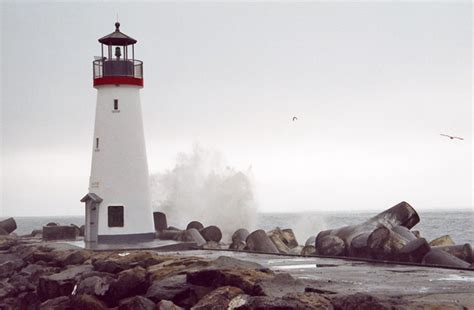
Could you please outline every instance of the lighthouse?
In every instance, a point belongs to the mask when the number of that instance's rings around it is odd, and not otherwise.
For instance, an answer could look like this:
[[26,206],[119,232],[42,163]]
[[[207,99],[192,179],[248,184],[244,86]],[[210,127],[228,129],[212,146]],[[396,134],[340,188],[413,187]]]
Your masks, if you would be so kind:
[[120,23],[116,22],[114,32],[99,39],[102,54],[93,61],[93,87],[97,89],[97,97],[92,152],[92,162],[88,194],[80,200],[85,203],[85,242],[114,243],[142,242],[154,239],[154,227],[150,196],[148,168],[139,90],[143,87],[143,62],[135,58],[135,45],[138,41],[120,32]]

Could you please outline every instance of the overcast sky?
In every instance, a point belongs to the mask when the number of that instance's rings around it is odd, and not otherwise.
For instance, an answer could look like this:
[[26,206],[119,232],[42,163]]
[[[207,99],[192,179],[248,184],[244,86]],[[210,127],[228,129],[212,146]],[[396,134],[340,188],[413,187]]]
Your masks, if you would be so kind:
[[[230,166],[245,169],[251,166],[255,180],[259,207],[261,211],[348,210],[382,210],[404,199],[418,209],[472,208],[472,2],[323,2],[307,3],[235,2],[231,3],[195,2],[172,2],[132,4],[109,2],[44,3],[3,1],[1,5],[1,163],[2,174],[0,215],[51,215],[84,214],[84,208],[78,200],[88,191],[96,91],[92,86],[92,59],[101,52],[97,39],[113,31],[117,13],[122,31],[138,40],[134,55],[144,61],[145,86],[141,94],[150,173],[172,169],[178,152],[190,152],[194,143],[221,152]],[[462,136],[464,141],[444,139],[440,133]]]

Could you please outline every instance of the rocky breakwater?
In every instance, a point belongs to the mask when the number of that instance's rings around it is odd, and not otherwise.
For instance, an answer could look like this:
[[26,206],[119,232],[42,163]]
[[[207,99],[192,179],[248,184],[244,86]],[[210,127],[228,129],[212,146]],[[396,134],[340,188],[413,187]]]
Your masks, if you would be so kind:
[[166,309],[363,309],[407,309],[411,307],[422,309],[436,309],[464,309],[448,304],[427,305],[417,302],[411,302],[398,298],[349,293],[326,290],[321,282],[296,279],[286,273],[272,271],[256,263],[223,256],[213,259],[202,257],[173,255],[148,251],[108,252],[93,252],[55,243],[38,242],[30,238],[3,236],[0,240],[0,309]]

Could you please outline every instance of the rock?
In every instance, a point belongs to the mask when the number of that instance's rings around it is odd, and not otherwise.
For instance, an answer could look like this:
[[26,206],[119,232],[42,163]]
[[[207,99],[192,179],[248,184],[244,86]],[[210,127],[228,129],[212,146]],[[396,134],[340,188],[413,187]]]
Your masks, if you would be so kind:
[[187,240],[185,241],[191,241],[196,243],[196,245],[200,247],[205,245],[206,243],[206,241],[201,234],[196,228],[189,228],[184,232],[184,236],[185,234]]
[[245,249],[247,245],[246,245],[245,241],[235,241],[230,244],[229,249],[235,250],[239,250],[241,251]]
[[159,310],[183,310],[185,309],[176,305],[171,301],[165,300],[161,300],[160,302],[156,304],[156,309]]
[[44,302],[40,305],[40,309],[43,310],[58,310],[69,309],[73,309],[70,299],[68,296],[62,296],[56,298],[50,299]]
[[9,283],[5,280],[1,281],[0,282],[0,300],[1,300],[8,297],[14,296],[16,291],[14,286]]
[[10,236],[0,236],[0,250],[8,250],[13,246],[14,246],[18,243],[18,239],[14,237]]
[[400,261],[417,263],[421,263],[423,258],[431,249],[431,248],[425,238],[420,238],[411,241],[406,244],[399,252],[399,259]]
[[74,227],[76,235],[76,237],[80,235],[80,227],[74,224],[70,224],[71,227]]
[[418,238],[415,234],[414,234],[407,228],[403,226],[399,225],[392,228],[392,231],[398,234],[403,237],[403,238],[409,242],[410,241],[412,241]]
[[257,252],[272,253],[279,253],[278,249],[276,248],[274,244],[271,240],[263,230],[256,230],[249,235],[246,240],[247,248],[248,250]]
[[75,240],[76,238],[76,228],[72,226],[44,226],[43,229],[43,235],[42,233],[43,240],[47,241],[54,240]]
[[183,238],[184,231],[180,230],[174,230],[166,229],[168,230],[163,230],[158,233],[158,239],[163,240],[170,240],[181,241]]
[[458,268],[469,268],[470,264],[465,261],[458,258],[442,250],[438,249],[431,249],[423,258],[422,263],[427,265],[448,266]]
[[351,244],[351,245],[348,250],[348,256],[352,257],[365,258],[371,258],[370,250],[367,243],[369,238],[371,234],[371,232],[366,232],[358,235],[352,239]]
[[21,259],[12,259],[14,260],[9,260],[5,262],[0,264],[0,278],[10,277],[14,273],[18,271],[25,266],[25,262]]
[[76,289],[77,294],[95,295],[100,297],[104,297],[107,293],[110,287],[110,285],[114,279],[109,276],[102,277],[96,276],[91,276],[80,280],[77,286],[77,291]]
[[242,228],[237,230],[233,233],[231,239],[233,244],[234,243],[245,242],[249,234],[249,231],[246,229]]
[[32,283],[25,277],[18,274],[14,274],[8,281],[8,283],[12,285],[15,289],[14,295],[16,296],[20,293],[30,291],[34,291],[36,288],[33,283]]
[[19,294],[16,298],[16,299],[18,303],[18,307],[19,309],[30,310],[34,310],[39,309],[40,305],[40,300],[38,296],[35,292],[24,292]]
[[221,249],[221,245],[218,243],[214,241],[209,241],[205,243],[202,247],[204,249],[210,249],[208,250],[217,249]]
[[473,250],[470,244],[466,243],[466,244],[459,245],[443,246],[437,246],[432,248],[437,249],[439,249],[444,251],[452,255],[469,263],[473,263]]
[[57,267],[49,267],[41,265],[35,264],[28,264],[28,265],[19,271],[18,275],[20,275],[28,279],[29,282],[36,286],[38,285],[39,279],[42,275],[43,276],[54,274],[59,272],[61,270]]
[[89,251],[85,250],[79,250],[77,251],[73,251],[69,254],[62,260],[62,264],[63,266],[72,265],[77,265],[82,264],[91,257],[91,253]]
[[290,249],[288,247],[283,241],[282,231],[278,228],[275,229],[267,233],[267,235],[273,243],[278,250],[279,253],[289,253]]
[[84,237],[85,235],[85,225],[81,225],[79,228],[79,236]]
[[315,246],[311,245],[307,245],[303,247],[300,254],[304,256],[309,256],[316,255],[316,250]]
[[222,286],[232,286],[240,288],[247,294],[253,294],[257,282],[264,280],[270,279],[274,277],[273,273],[264,272],[262,271],[244,268],[235,268],[231,269],[206,269],[188,273],[187,276],[187,282],[195,285],[206,286],[213,288],[216,288]]
[[396,261],[398,258],[400,250],[406,245],[408,241],[400,235],[389,228],[385,226],[380,226],[373,231],[369,236],[367,240],[367,245],[371,255],[374,258],[382,260]]
[[420,231],[416,230],[412,230],[411,232],[413,233],[415,237],[420,238],[421,238],[421,234]]
[[154,310],[155,308],[155,303],[149,299],[145,297],[141,296],[133,296],[135,297],[131,297],[121,300],[119,304],[118,310]]
[[237,259],[232,257],[225,256],[221,256],[209,263],[208,269],[225,269],[242,268],[260,270],[264,270],[265,268],[261,265],[257,263],[249,261]]
[[287,228],[289,229],[284,229],[282,230],[283,242],[291,249],[295,248],[299,245],[297,241],[296,237],[293,231],[294,230]]
[[0,227],[0,236],[6,236],[10,234],[4,229]]
[[316,252],[318,255],[333,256],[344,256],[346,253],[346,245],[342,239],[335,235],[328,235],[316,240]]
[[[199,286],[193,285],[186,280],[186,275],[176,275],[161,280],[155,281],[152,284],[148,289],[145,296],[155,302],[158,302],[162,300],[169,300],[178,305],[187,308],[195,304],[199,299],[210,291],[210,289],[206,289]],[[200,293],[196,293],[197,290]]]
[[361,310],[369,309],[378,310],[389,310],[393,308],[389,305],[387,305],[381,301],[377,298],[373,296],[365,294],[358,293],[353,295],[347,295],[337,296],[331,299],[332,304],[335,310],[344,310],[348,309]]
[[113,304],[119,300],[135,295],[144,294],[148,288],[148,284],[146,278],[146,272],[144,268],[137,266],[135,268],[123,271],[118,274],[118,278],[114,281],[111,282],[110,287],[106,294],[106,299],[110,301]]
[[172,275],[182,274],[187,271],[192,269],[205,267],[209,265],[209,262],[201,258],[191,257],[178,257],[171,259],[169,259],[159,264],[153,265],[148,268],[148,277],[150,281],[154,281],[161,280]]
[[0,221],[0,228],[8,234],[12,233],[14,231],[17,229],[17,225],[15,220],[11,217],[4,220]]
[[92,259],[92,264],[96,271],[111,273],[118,273],[124,270],[130,269],[136,266],[140,266],[144,268],[161,263],[168,258],[155,252],[143,251],[131,251],[126,255],[121,255],[121,253],[100,253],[95,255]]
[[[249,297],[242,306],[234,308],[240,310],[262,309],[269,310],[279,310],[283,309],[288,310],[321,310],[323,309],[332,310],[333,308],[329,300],[319,294],[311,293],[298,293],[294,294],[289,294],[279,298],[264,296]],[[367,310],[371,308],[363,308]],[[346,308],[349,309],[356,309],[354,308]]]
[[253,289],[253,295],[264,296],[278,297],[282,297],[290,293],[299,293],[305,292],[305,284],[300,280],[295,280],[290,274],[282,273],[283,274],[278,274],[274,277],[269,279],[265,279],[257,282]]
[[435,239],[430,242],[429,243],[430,246],[448,246],[455,245],[454,241],[452,239],[449,235],[444,235]]
[[78,279],[81,274],[92,270],[92,266],[88,265],[79,265],[81,266],[76,266],[66,269],[62,272],[46,276],[41,276],[39,279],[38,288],[37,286],[38,295],[42,301],[56,297],[70,295]]
[[159,231],[166,230],[167,226],[167,219],[165,214],[161,212],[153,212],[153,216],[154,222],[155,231]]
[[222,233],[220,229],[216,226],[211,225],[200,230],[200,232],[203,237],[206,241],[212,241],[219,242],[222,238]]
[[193,228],[199,231],[200,230],[204,228],[203,224],[198,221],[192,221],[187,225],[186,230]]
[[36,229],[32,231],[31,234],[32,237],[41,236],[42,236],[43,231],[41,230],[43,229]]
[[191,308],[193,310],[214,310],[227,309],[231,300],[235,297],[244,293],[240,288],[229,286],[224,286],[216,289],[212,291],[201,299],[200,299],[198,303]]
[[99,310],[108,309],[107,305],[102,301],[93,295],[78,295],[72,298],[72,304],[75,309]]
[[306,240],[305,245],[309,246],[313,246],[315,247],[316,236],[312,236],[310,237]]

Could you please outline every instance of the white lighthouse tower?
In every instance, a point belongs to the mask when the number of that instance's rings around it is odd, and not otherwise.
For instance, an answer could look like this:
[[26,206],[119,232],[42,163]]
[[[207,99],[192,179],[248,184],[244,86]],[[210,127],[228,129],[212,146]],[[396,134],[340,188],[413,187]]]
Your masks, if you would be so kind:
[[149,177],[139,91],[143,86],[143,62],[135,59],[134,48],[136,40],[120,32],[118,21],[114,32],[97,40],[101,43],[102,57],[93,61],[93,85],[97,90],[97,97],[91,172],[89,183],[89,192],[81,201],[86,203],[85,240],[89,242],[110,243],[140,242],[154,239],[154,227],[149,188]]

